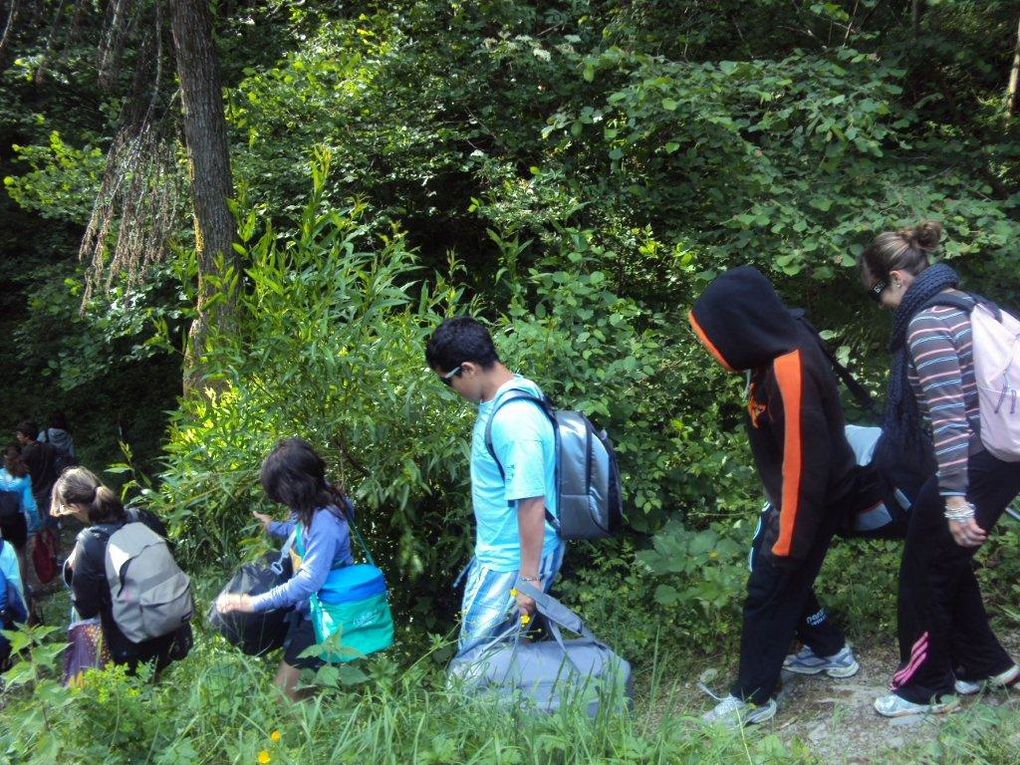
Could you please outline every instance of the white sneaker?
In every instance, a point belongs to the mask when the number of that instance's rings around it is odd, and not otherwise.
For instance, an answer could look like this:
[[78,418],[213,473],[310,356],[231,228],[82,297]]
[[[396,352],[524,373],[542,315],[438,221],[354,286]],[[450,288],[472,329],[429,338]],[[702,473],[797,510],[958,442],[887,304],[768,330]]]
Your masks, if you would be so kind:
[[985,690],[1010,688],[1020,680],[1020,666],[1015,664],[1003,672],[983,680],[969,681],[958,679],[954,681],[954,690],[961,695],[973,695]]
[[877,713],[886,717],[898,717],[922,714],[939,714],[952,711],[958,704],[958,699],[953,696],[943,697],[942,701],[931,704],[921,704],[908,701],[895,694],[890,694],[876,699],[873,706]]
[[773,718],[777,711],[777,702],[773,699],[769,699],[765,704],[757,705],[742,700],[734,696],[730,695],[721,700],[714,709],[704,714],[702,719],[707,723],[714,724],[720,724],[736,728],[745,725],[762,723]]
[[859,670],[859,665],[849,644],[845,644],[839,652],[829,657],[817,656],[809,646],[805,645],[798,653],[786,656],[783,665],[783,669],[798,674],[815,675],[823,672],[830,677],[837,678],[848,678],[856,674]]

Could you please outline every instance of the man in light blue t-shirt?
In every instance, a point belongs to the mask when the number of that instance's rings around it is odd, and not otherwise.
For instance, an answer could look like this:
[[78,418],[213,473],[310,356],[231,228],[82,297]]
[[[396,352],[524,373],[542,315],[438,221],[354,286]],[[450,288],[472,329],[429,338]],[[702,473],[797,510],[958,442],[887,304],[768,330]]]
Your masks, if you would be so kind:
[[[428,363],[443,383],[453,388],[462,397],[479,405],[472,436],[471,461],[472,504],[476,522],[475,556],[468,571],[462,607],[463,620],[459,643],[462,651],[512,628],[515,612],[532,615],[536,603],[529,597],[511,592],[520,578],[548,591],[562,564],[564,545],[546,519],[546,512],[557,518],[555,435],[551,421],[535,403],[523,400],[504,400],[509,392],[519,390],[542,398],[542,392],[534,382],[511,372],[500,360],[488,330],[470,316],[447,319],[430,338],[425,352]],[[492,449],[499,463],[487,447],[485,434],[491,418]]]

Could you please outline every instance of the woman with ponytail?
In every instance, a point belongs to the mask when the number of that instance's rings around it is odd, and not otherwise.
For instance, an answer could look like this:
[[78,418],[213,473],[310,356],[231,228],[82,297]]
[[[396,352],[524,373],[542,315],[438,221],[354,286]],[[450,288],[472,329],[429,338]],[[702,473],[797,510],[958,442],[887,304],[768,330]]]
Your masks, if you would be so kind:
[[174,633],[138,643],[128,641],[113,619],[111,592],[106,573],[106,551],[111,535],[127,523],[142,522],[160,536],[166,536],[166,526],[149,511],[126,510],[114,491],[103,485],[92,472],[83,467],[73,467],[65,470],[54,483],[50,513],[54,517],[74,517],[87,526],[77,536],[75,546],[64,565],[64,579],[71,589],[73,606],[82,620],[99,616],[104,639],[113,662],[127,664],[133,673],[139,662],[155,661],[157,670],[188,653],[192,641],[191,627],[187,625]]
[[955,303],[972,306],[977,300],[959,289],[959,275],[947,264],[932,264],[931,258],[941,242],[942,225],[925,221],[915,227],[879,234],[858,260],[870,298],[895,313],[890,346],[892,361],[883,434],[875,460],[890,462],[899,454],[914,452],[936,471],[920,490],[912,511],[899,575],[898,630],[901,664],[891,683],[892,694],[876,699],[875,708],[880,714],[891,717],[951,710],[955,694],[974,694],[986,687],[1007,687],[1020,680],[1020,669],[1005,651],[989,626],[972,559],[1003,512],[1020,491],[1020,464],[1003,462],[982,448],[969,312]]
[[[301,657],[302,652],[317,642],[309,610],[310,597],[322,588],[332,570],[353,564],[349,527],[345,514],[349,504],[343,492],[326,480],[324,461],[307,441],[299,438],[281,440],[263,462],[260,476],[262,488],[270,499],[288,507],[292,513],[287,521],[277,521],[267,514],[252,513],[270,535],[286,539],[298,533],[301,544],[290,547],[295,573],[289,580],[261,595],[234,594],[221,596],[216,604],[220,612],[261,612],[281,608],[294,607],[284,646],[284,655],[276,676],[276,684],[293,700],[298,700],[297,686],[302,668],[316,669],[324,663],[318,657]],[[303,556],[297,556],[296,551],[303,548]]]

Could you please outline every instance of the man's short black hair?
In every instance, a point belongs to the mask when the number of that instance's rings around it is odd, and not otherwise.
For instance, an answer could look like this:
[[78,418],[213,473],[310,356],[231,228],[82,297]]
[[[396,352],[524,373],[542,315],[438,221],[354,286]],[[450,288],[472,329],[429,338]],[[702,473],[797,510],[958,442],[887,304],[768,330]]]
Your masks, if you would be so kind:
[[465,316],[446,319],[434,332],[427,344],[425,353],[428,365],[433,369],[450,372],[465,362],[473,362],[487,370],[500,360],[491,336],[486,327],[473,318]]

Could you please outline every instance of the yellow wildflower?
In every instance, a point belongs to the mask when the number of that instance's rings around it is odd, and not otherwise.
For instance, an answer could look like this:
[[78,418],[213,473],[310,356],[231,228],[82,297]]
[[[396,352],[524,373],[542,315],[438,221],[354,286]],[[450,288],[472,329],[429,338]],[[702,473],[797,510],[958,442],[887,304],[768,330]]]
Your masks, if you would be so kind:
[[271,756],[269,752],[265,750],[261,750],[258,755],[257,760],[260,765],[268,765],[271,761]]
[[522,625],[526,625],[530,623],[532,619],[531,615],[526,614],[522,614],[520,621]]
[[274,730],[270,735],[271,740],[275,743],[279,743],[282,738],[282,734],[280,730]]
[[516,588],[512,588],[510,592],[511,596],[511,597],[515,598],[518,596],[519,592]]

